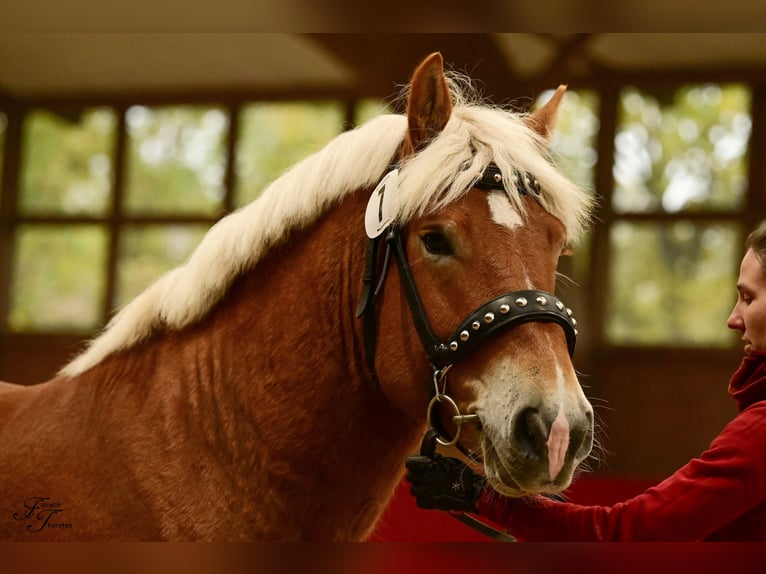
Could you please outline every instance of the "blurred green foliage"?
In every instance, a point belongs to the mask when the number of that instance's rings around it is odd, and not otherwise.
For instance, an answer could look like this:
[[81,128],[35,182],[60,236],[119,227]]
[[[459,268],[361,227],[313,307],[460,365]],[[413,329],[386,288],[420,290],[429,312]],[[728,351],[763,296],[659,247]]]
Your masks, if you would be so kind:
[[24,214],[34,214],[103,215],[107,213],[111,196],[116,118],[114,112],[108,109],[86,110],[76,118],[68,119],[45,110],[34,110],[27,115],[23,128],[20,179],[19,210]]
[[[751,127],[749,89],[739,85],[698,85],[649,93],[627,87],[621,94],[615,148],[613,207],[616,213],[679,213],[712,210],[734,211],[741,209],[747,184],[748,150]],[[654,344],[726,346],[736,339],[724,325],[734,300],[738,266],[742,251],[740,226],[682,220],[674,222],[616,222],[610,233],[611,262],[609,280],[606,333],[611,342],[626,344]]]
[[104,299],[107,235],[106,227],[98,225],[38,225],[30,224],[17,228],[14,263],[14,275],[11,287],[11,310],[8,318],[9,328],[18,331],[80,331],[92,328],[100,323]]
[[[599,110],[599,98],[593,91],[567,91],[559,107],[550,142],[549,150],[555,162],[567,176],[590,193],[594,194],[594,168],[597,160],[596,139],[599,126],[598,114]],[[575,285],[587,284],[587,276],[590,271],[590,233],[586,233],[578,245],[574,247],[570,257],[561,260],[559,270]],[[539,108],[550,99],[554,92],[550,90],[542,93],[535,101],[533,109]],[[560,283],[560,289],[565,291],[559,294],[564,297],[564,292],[572,290],[567,283]],[[567,300],[571,299],[571,295],[567,295]]]
[[201,241],[208,228],[202,225],[127,225],[122,230],[120,235],[119,256],[117,270],[117,307],[122,307],[165,272],[183,263]]
[[751,127],[749,90],[742,85],[695,85],[669,91],[650,93],[629,87],[623,90],[620,101],[614,169],[615,186],[611,202],[616,212],[695,211],[710,209],[733,209],[741,206],[747,183],[747,153]]
[[236,161],[235,165],[237,180],[235,199],[236,205],[243,205],[257,198],[265,187],[298,161],[319,150],[342,131],[345,114],[344,106],[339,102],[286,102],[282,103],[254,103],[243,108],[240,120],[240,136],[236,150]]
[[683,220],[670,223],[638,222],[617,222],[611,227],[610,240],[612,254],[609,272],[609,296],[606,317],[606,333],[609,340],[618,344],[652,344],[682,346],[727,346],[737,339],[726,327],[726,320],[735,300],[737,271],[742,252],[738,224],[721,224],[698,223]]
[[215,215],[221,211],[225,192],[224,179],[226,161],[225,140],[228,129],[228,116],[222,109],[203,107],[171,107],[153,108],[135,106],[128,109],[126,117],[128,138],[124,210],[129,214],[186,214]]

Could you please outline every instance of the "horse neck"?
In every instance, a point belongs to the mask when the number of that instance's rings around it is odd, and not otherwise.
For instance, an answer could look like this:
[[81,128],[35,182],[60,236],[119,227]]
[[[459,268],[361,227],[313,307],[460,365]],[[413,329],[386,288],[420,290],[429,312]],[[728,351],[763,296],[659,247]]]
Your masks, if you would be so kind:
[[[331,209],[311,228],[295,234],[267,257],[235,286],[229,309],[219,316],[220,331],[234,335],[230,341],[238,347],[237,359],[228,362],[249,400],[256,418],[269,424],[259,426],[280,449],[303,451],[306,457],[319,451],[330,457],[332,452],[358,460],[368,458],[361,451],[370,449],[383,460],[388,454],[400,467],[402,452],[419,431],[419,424],[391,405],[371,377],[364,353],[362,322],[354,316],[361,289],[366,241],[363,219],[368,194],[356,193]],[[318,432],[318,428],[335,430]]]
[[[403,459],[415,446],[423,424],[393,407],[370,378],[364,355],[360,321],[354,317],[364,266],[363,214],[366,198],[359,193],[331,209],[314,227],[293,234],[232,285],[228,293],[204,321],[181,331],[155,334],[147,343],[112,358],[111,377],[131,372],[132,382],[162,414],[165,432],[188,433],[190,428],[218,458],[237,466],[230,474],[249,479],[250,483],[237,484],[238,495],[262,499],[272,486],[274,499],[289,493],[294,508],[306,506],[336,509],[313,521],[327,521],[321,526],[341,538],[356,537],[368,532],[401,477]],[[272,502],[260,499],[260,509]],[[360,520],[360,507],[369,509]],[[282,516],[283,521],[298,520]]]

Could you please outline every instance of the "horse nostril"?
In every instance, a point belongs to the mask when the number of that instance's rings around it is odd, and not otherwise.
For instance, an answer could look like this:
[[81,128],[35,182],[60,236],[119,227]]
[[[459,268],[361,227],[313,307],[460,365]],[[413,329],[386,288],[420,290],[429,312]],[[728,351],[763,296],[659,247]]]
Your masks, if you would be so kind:
[[579,441],[572,441],[576,443],[574,444],[579,444],[579,448],[577,450],[574,457],[578,460],[582,460],[589,455],[593,447],[593,432],[591,428],[589,428],[578,437]]
[[590,411],[586,415],[588,423],[583,427],[572,432],[572,443],[577,446],[575,454],[575,459],[582,460],[590,454],[593,446],[594,436],[592,415]]
[[543,456],[547,437],[547,430],[540,414],[537,409],[531,408],[526,408],[517,415],[513,428],[513,437],[515,445],[518,451],[528,458],[533,459]]

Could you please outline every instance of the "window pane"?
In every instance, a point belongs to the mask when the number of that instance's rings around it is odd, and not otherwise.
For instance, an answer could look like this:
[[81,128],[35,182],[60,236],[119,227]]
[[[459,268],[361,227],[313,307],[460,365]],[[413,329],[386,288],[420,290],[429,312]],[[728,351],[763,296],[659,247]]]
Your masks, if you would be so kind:
[[107,240],[106,229],[99,226],[43,226],[25,225],[18,228],[16,239],[9,325],[13,331],[72,330],[90,330],[100,325],[104,290],[104,274]]
[[228,115],[220,109],[205,107],[178,107],[152,108],[135,106],[128,109],[126,119],[128,138],[124,210],[131,214],[184,214],[215,215],[221,210],[224,193],[224,179],[226,159],[225,141],[228,128]]
[[735,288],[739,264],[743,252],[738,224],[704,224],[679,221],[665,224],[619,222],[613,225],[610,236],[612,260],[609,272],[609,297],[607,313],[607,335],[611,342],[621,344],[653,344],[679,346],[701,345],[726,346],[737,339],[725,325],[736,298]]
[[23,214],[79,214],[102,215],[108,210],[113,170],[114,131],[116,126],[114,111],[107,109],[92,109],[66,118],[45,110],[32,111],[26,116],[23,127],[22,156],[19,205]]
[[[568,177],[585,188],[592,190],[594,185],[594,168],[597,160],[596,139],[599,127],[597,94],[590,91],[567,91],[558,110],[550,144],[550,148],[555,162]],[[559,273],[558,292],[575,310],[579,310],[576,301],[581,298],[578,285],[586,284],[590,266],[590,253],[591,233],[586,233],[574,250],[572,256],[559,258]],[[533,106],[535,110],[549,101],[554,92],[549,90],[540,94]]]
[[385,100],[369,98],[357,102],[354,110],[355,122],[358,126],[368,120],[383,114],[388,114],[393,113],[391,106],[389,106]]
[[695,211],[706,209],[736,209],[742,206],[746,187],[748,142],[751,130],[750,91],[742,85],[710,85],[686,86],[666,94],[652,94],[633,88],[623,89],[620,98],[618,125],[615,140],[615,151],[613,208],[618,212]]
[[295,163],[320,149],[341,132],[345,116],[343,105],[338,102],[292,102],[288,103],[257,103],[245,107],[242,114],[240,136],[236,152],[237,189],[235,197],[238,206],[256,199],[265,187]]
[[[555,162],[570,179],[587,188],[592,189],[594,184],[594,167],[597,161],[596,138],[600,124],[598,117],[598,96],[592,91],[567,91],[559,107],[550,146]],[[550,90],[542,93],[535,103],[535,107],[539,107],[547,102],[554,92]]]
[[117,306],[122,307],[131,300],[165,272],[178,266],[189,256],[199,243],[209,227],[202,225],[180,225],[170,226],[150,225],[148,226],[126,226],[121,234],[120,239],[117,285]]

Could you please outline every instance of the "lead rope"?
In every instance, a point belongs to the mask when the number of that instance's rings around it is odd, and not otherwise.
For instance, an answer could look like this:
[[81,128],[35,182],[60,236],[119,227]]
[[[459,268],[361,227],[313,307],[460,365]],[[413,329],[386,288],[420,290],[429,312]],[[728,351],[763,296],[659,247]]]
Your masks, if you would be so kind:
[[[467,513],[456,511],[448,511],[448,515],[486,536],[500,542],[517,542],[517,539],[512,536],[508,533],[495,528]],[[439,438],[439,434],[433,427],[429,427],[425,434],[421,444],[420,454],[430,458],[434,455],[437,443],[442,444]],[[459,435],[459,425],[457,433]]]

